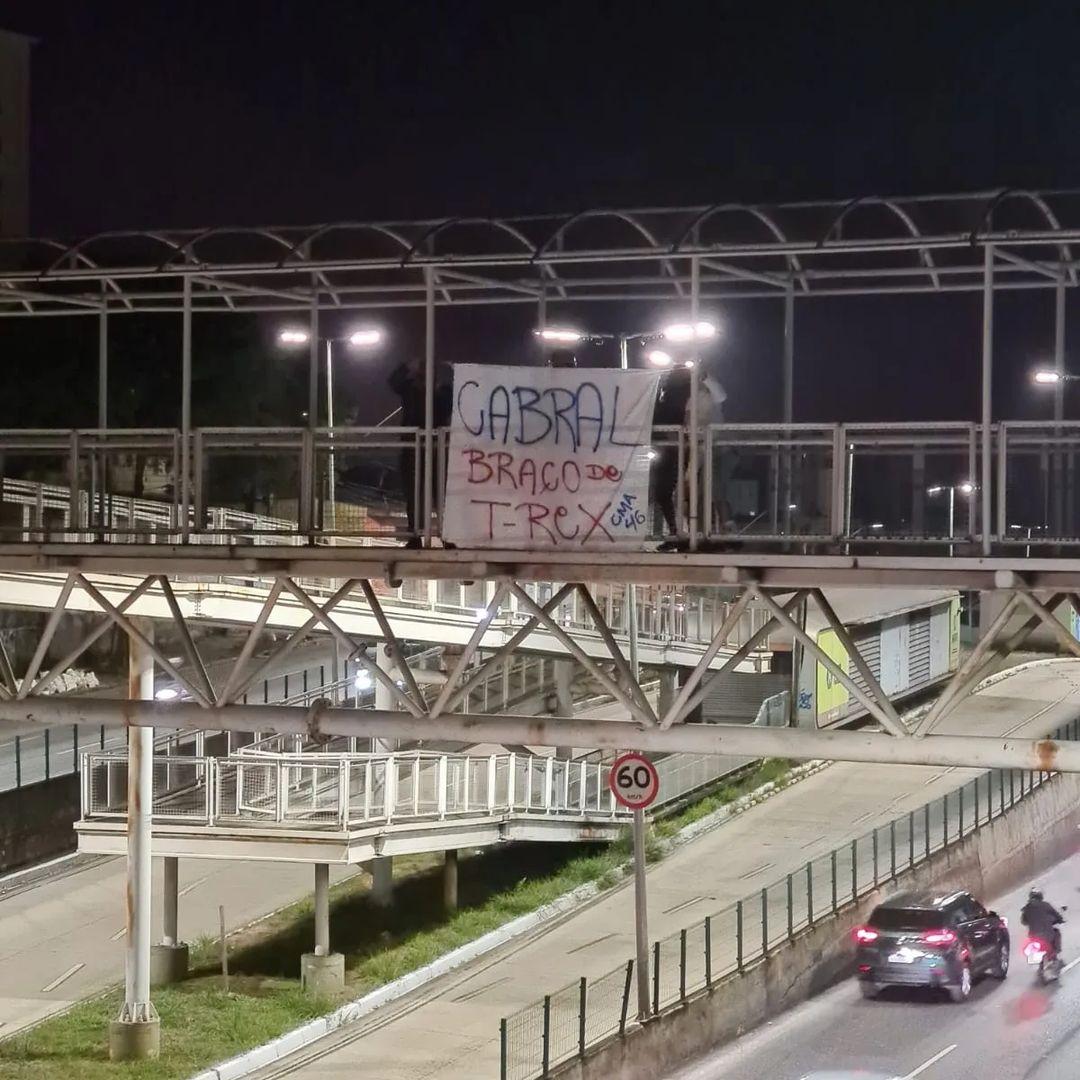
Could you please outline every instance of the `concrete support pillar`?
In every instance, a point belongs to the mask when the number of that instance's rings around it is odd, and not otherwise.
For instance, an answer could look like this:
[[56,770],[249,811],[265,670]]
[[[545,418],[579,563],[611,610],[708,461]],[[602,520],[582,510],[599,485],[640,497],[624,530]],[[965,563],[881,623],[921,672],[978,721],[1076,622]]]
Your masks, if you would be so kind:
[[393,861],[390,855],[374,858],[368,866],[372,877],[371,898],[375,905],[381,907],[390,907],[393,901],[392,867]]
[[554,664],[554,675],[555,691],[559,715],[566,717],[572,717],[574,713],[572,686],[575,662],[571,659],[555,659]]
[[[160,1048],[160,1021],[150,998],[151,902],[151,818],[153,791],[153,728],[132,726],[129,730],[128,799],[127,821],[128,827],[125,983],[125,998],[118,1018],[109,1025],[109,1058],[117,1062],[158,1057]],[[143,641],[129,636],[129,666],[128,699],[133,700],[152,700],[154,695],[154,671],[152,654]],[[134,625],[151,641],[153,624],[139,619]]]
[[664,668],[659,671],[659,683],[658,712],[660,716],[665,716],[674,702],[676,693],[676,673],[674,669]]
[[332,994],[344,988],[344,955],[330,952],[329,875],[329,864],[317,863],[314,868],[315,874],[314,905],[314,952],[301,955],[301,986],[304,991],[316,996]]
[[[375,680],[375,700],[374,705],[376,710],[398,711],[400,706],[388,688],[379,680]],[[397,678],[397,672],[386,651],[385,643],[378,642],[372,652],[372,656],[378,667],[392,679]],[[372,751],[376,753],[383,753],[390,752],[393,748],[390,742],[381,740],[373,740]]]
[[150,979],[152,987],[181,981],[187,976],[189,964],[189,946],[179,940],[178,925],[178,858],[166,856],[163,860],[163,931],[161,943],[152,946],[150,961]]
[[450,849],[445,852],[443,875],[443,897],[444,909],[448,912],[456,911],[458,907],[458,850]]

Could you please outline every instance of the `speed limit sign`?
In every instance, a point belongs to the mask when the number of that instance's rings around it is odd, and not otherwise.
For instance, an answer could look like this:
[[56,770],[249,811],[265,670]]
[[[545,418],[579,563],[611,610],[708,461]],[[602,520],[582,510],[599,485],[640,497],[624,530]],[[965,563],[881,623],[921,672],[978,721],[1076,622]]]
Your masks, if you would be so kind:
[[609,786],[616,800],[622,805],[631,809],[645,809],[656,799],[659,789],[659,778],[656,768],[645,756],[636,752],[629,752],[618,757],[612,765],[608,780]]

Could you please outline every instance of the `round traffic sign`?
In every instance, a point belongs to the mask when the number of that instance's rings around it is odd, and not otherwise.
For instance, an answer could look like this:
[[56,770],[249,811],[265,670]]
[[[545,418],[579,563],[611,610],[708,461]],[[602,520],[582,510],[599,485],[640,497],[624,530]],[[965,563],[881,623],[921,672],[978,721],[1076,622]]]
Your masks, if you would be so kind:
[[656,799],[659,789],[659,776],[655,767],[645,756],[637,752],[629,752],[619,756],[612,765],[608,779],[609,787],[617,801],[622,805],[632,809],[645,809]]

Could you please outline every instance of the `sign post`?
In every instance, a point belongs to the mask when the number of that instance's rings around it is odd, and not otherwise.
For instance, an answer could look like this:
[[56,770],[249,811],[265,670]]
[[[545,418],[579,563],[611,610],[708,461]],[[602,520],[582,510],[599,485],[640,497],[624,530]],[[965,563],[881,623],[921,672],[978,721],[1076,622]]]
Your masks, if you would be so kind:
[[609,776],[609,786],[617,802],[633,810],[633,832],[635,899],[635,925],[638,1013],[639,1019],[646,1019],[651,1013],[649,990],[649,943],[647,923],[645,828],[644,810],[656,799],[659,789],[659,777],[654,765],[642,754],[632,752],[620,755],[613,764]]

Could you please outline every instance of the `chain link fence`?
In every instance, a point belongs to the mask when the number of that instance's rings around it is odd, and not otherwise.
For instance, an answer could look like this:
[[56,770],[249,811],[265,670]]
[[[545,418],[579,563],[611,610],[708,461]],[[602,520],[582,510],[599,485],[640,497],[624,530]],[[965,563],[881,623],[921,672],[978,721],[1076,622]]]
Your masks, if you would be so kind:
[[[652,943],[650,982],[651,1010],[655,1015],[721,979],[735,975],[783,946],[798,934],[963,839],[1033,793],[1055,774],[1023,770],[995,769],[979,775],[957,789],[857,837],[730,906],[673,935]],[[600,1042],[624,1031],[631,1005],[633,961],[589,982],[584,977],[501,1021],[501,1080],[534,1080]],[[1051,734],[1052,739],[1080,740],[1080,717]],[[576,1006],[576,1027],[570,1016]]]

